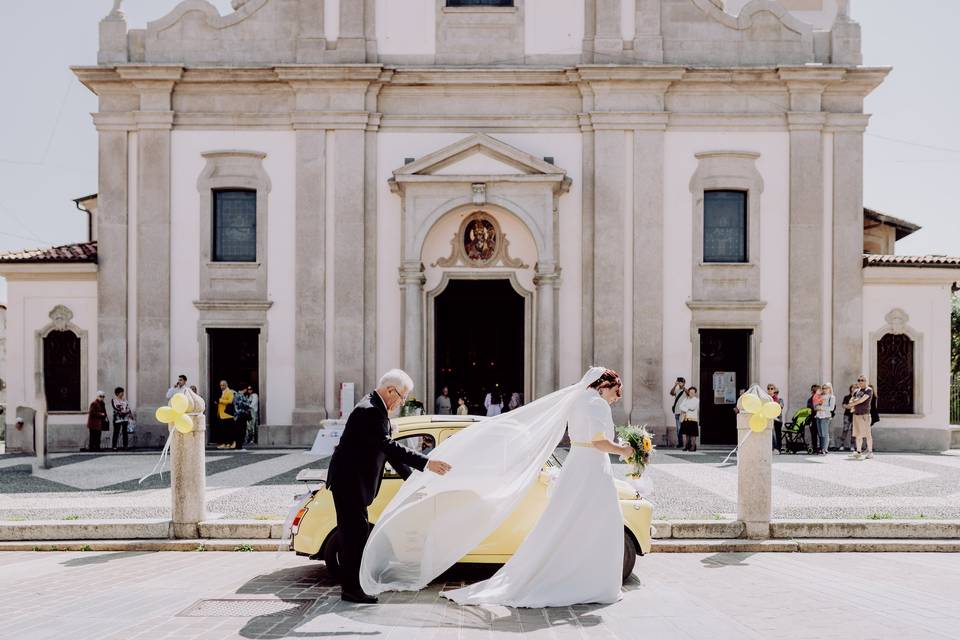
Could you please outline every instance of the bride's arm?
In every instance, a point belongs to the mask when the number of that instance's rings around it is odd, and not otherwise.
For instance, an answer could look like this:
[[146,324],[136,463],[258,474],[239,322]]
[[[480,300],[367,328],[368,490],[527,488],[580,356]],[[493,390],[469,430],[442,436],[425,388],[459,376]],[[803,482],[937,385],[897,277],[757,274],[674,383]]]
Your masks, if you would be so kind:
[[632,456],[634,452],[633,448],[628,445],[619,445],[605,438],[603,439],[597,439],[593,441],[593,447],[606,453],[614,454],[626,457]]

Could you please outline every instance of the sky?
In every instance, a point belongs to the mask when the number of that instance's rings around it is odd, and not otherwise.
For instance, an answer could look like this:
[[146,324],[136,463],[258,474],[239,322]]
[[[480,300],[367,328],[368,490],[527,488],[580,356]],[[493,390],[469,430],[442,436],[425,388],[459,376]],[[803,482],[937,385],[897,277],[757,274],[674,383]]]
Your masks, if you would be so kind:
[[[5,99],[0,102],[0,251],[70,243],[86,240],[86,216],[75,209],[72,199],[97,191],[97,136],[89,114],[96,110],[96,99],[75,77],[68,66],[95,64],[98,45],[98,22],[112,7],[112,0],[1,0],[0,5],[0,58],[7,87]],[[956,198],[960,166],[960,72],[960,39],[956,31],[960,18],[960,0],[852,0],[852,17],[862,25],[864,65],[894,67],[886,81],[867,99],[865,110],[873,115],[865,139],[864,206],[918,223],[923,229],[897,244],[897,253],[960,255],[960,207]],[[130,28],[142,28],[148,20],[158,19],[178,3],[174,0],[125,0],[123,7]],[[229,11],[229,0],[213,1],[223,14]],[[6,298],[5,286],[0,278],[0,303]]]

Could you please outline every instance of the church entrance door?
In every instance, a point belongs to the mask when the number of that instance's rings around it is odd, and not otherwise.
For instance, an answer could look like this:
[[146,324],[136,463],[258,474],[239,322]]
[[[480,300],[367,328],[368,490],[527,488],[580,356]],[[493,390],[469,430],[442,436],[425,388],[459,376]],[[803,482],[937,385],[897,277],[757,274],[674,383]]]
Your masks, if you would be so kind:
[[699,384],[701,439],[703,444],[731,445],[737,443],[737,433],[735,408],[740,392],[750,386],[751,329],[700,329],[700,367]]
[[[487,393],[499,394],[505,408],[513,392],[524,394],[525,362],[525,299],[516,292],[508,279],[490,279],[478,280],[454,279],[434,298],[435,332],[434,395],[439,395],[445,385],[449,388],[454,413],[459,396],[465,398],[471,415],[486,415],[484,400]],[[434,398],[425,400],[425,412],[435,413]]]
[[226,380],[235,392],[241,392],[249,383],[262,398],[259,380],[259,350],[260,330],[256,328],[208,328],[207,333],[209,349],[208,383],[209,395],[207,401],[209,424],[213,426],[212,441],[216,441],[224,433],[218,417],[217,402],[220,396],[219,380]]

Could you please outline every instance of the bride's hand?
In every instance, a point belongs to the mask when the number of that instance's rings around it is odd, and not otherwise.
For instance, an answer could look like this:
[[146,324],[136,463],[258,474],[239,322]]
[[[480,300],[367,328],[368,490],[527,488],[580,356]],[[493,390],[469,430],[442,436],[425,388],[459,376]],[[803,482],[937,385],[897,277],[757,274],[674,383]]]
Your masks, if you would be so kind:
[[636,450],[629,445],[625,444],[622,449],[621,457],[625,460],[630,458],[636,454]]

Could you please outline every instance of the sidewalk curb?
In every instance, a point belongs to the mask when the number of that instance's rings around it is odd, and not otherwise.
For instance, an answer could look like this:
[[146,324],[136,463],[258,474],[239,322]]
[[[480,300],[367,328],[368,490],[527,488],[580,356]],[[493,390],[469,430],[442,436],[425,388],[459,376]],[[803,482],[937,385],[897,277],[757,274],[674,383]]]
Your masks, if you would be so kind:
[[247,551],[262,552],[286,552],[290,550],[288,541],[256,539],[191,539],[171,540],[85,540],[39,541],[0,541],[0,551],[86,551],[149,552],[166,551],[193,552],[218,551],[241,552]]

